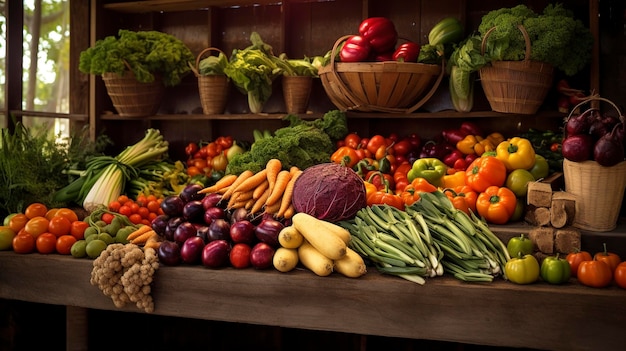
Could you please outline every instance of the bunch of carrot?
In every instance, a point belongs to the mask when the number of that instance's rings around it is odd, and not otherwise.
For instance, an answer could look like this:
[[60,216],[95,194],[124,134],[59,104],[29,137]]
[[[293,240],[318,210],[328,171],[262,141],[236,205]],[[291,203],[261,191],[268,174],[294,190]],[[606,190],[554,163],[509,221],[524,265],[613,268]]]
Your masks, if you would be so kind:
[[130,233],[127,238],[128,242],[146,248],[152,248],[156,250],[159,248],[160,244],[164,239],[159,235],[152,229],[150,225],[142,225],[136,230]]
[[277,159],[270,159],[266,164],[265,168],[256,173],[248,170],[238,175],[226,175],[213,185],[203,189],[200,193],[218,193],[222,195],[222,201],[228,201],[227,207],[231,209],[244,208],[253,214],[263,211],[278,218],[292,218],[294,211],[291,201],[295,182],[302,172],[298,167],[292,167],[288,170],[284,170],[281,161]]

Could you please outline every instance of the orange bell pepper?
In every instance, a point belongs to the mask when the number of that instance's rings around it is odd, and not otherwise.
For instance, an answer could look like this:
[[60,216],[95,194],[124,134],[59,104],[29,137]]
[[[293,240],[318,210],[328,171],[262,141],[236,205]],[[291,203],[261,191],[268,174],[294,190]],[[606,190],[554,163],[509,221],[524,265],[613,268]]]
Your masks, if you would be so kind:
[[344,165],[352,169],[360,160],[357,154],[356,150],[348,146],[342,146],[335,151],[331,156],[331,162]]
[[437,188],[429,182],[424,178],[418,177],[405,187],[404,191],[402,191],[400,195],[405,205],[409,206],[420,199],[420,193],[425,192],[432,192],[437,191]]
[[484,218],[487,222],[497,224],[503,224],[507,223],[514,213],[517,205],[517,197],[511,190],[505,187],[494,186],[490,186],[478,195],[476,203],[476,207],[478,214]]
[[478,194],[474,191],[469,186],[465,185],[461,185],[453,188],[447,188],[443,190],[444,194],[450,199],[454,207],[463,211],[468,214],[470,214],[470,211],[476,213],[476,203]]
[[480,157],[474,160],[466,170],[466,182],[474,191],[481,192],[485,191],[489,186],[502,186],[506,182],[507,170],[503,162],[493,156],[487,156],[485,157]]

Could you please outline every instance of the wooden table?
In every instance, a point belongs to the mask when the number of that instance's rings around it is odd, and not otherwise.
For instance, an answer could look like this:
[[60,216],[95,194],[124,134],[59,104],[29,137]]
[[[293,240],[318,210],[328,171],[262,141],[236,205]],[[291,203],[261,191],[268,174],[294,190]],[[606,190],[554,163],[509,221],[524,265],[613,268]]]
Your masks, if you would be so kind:
[[[161,315],[317,330],[418,339],[441,340],[473,344],[560,350],[622,349],[626,343],[626,291],[617,287],[598,289],[581,286],[575,280],[563,286],[553,286],[543,283],[521,286],[499,279],[491,283],[465,283],[449,277],[431,278],[422,286],[394,277],[380,275],[373,270],[361,278],[351,279],[335,274],[328,277],[318,277],[308,271],[299,270],[283,274],[274,270],[232,269],[211,270],[200,266],[160,267],[155,277],[153,292],[156,308],[154,314]],[[93,262],[65,256],[32,254],[22,255],[11,252],[0,252],[0,298],[68,306],[68,334],[68,349],[81,349],[85,340],[75,333],[80,333],[82,320],[70,321],[69,316],[81,309],[117,310],[142,313],[134,305],[116,309],[110,299],[88,282]],[[210,302],[212,308],[196,308]]]

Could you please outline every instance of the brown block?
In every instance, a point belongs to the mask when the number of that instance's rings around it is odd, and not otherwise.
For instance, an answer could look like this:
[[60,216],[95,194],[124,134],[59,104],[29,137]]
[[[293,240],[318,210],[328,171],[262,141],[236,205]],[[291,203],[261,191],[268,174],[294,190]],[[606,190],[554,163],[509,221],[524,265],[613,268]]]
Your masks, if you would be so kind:
[[561,225],[555,225],[553,222],[553,226],[560,228],[564,227],[566,225],[571,225],[573,224],[576,212],[576,201],[574,195],[564,191],[553,192],[552,198],[551,211],[552,216],[560,217],[561,216],[565,216],[565,221],[561,217],[559,224],[564,221],[565,223]]
[[538,227],[529,231],[528,236],[533,242],[535,246],[536,251],[539,251],[545,254],[554,254],[554,233],[555,229],[551,227]]
[[550,184],[542,182],[528,182],[527,201],[527,205],[533,205],[537,207],[550,207],[552,199],[552,188]]
[[555,237],[554,241],[555,251],[562,254],[568,254],[577,250],[581,250],[581,235],[580,231],[572,227],[566,227],[568,228],[558,229],[555,232]]
[[525,217],[525,221],[532,225],[537,226],[549,226],[551,218],[550,210],[545,207],[537,207],[529,205],[526,212]]

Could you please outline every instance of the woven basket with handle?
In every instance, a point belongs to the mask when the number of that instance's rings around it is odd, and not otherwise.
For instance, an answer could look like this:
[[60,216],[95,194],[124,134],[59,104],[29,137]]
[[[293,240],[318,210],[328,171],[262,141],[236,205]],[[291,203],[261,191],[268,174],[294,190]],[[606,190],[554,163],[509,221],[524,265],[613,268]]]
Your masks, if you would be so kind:
[[319,74],[324,88],[332,103],[342,110],[351,110],[367,112],[410,113],[415,111],[428,101],[435,92],[441,81],[444,73],[443,66],[428,64],[390,61],[380,62],[362,62],[355,63],[335,62],[338,45],[351,36],[345,36],[338,39],[333,46],[330,64],[319,69]]
[[[581,162],[574,162],[564,158],[563,165],[565,187],[566,191],[576,196],[576,212],[573,225],[582,229],[601,232],[613,230],[616,226],[626,186],[626,161],[622,161],[616,165],[609,167],[602,166],[595,161],[590,160]],[[573,108],[568,118],[583,104],[594,101],[602,101],[610,104],[617,112],[622,123],[626,122],[624,117],[617,106],[609,100],[597,96],[593,96],[583,101]]]
[[[529,36],[524,27],[520,25],[518,27],[524,36],[526,47],[524,61],[492,61],[490,65],[482,68],[479,71],[482,88],[493,111],[506,113],[535,114],[543,103],[553,81],[553,66],[545,62],[531,61],[531,45]],[[482,41],[481,51],[484,55],[487,38],[497,27],[493,27],[486,32]]]
[[198,80],[198,84],[199,92],[203,113],[208,115],[213,114],[221,114],[224,112],[228,98],[228,95],[230,87],[230,79],[225,75],[201,75],[199,72],[199,65],[203,55],[212,51],[215,51],[223,54],[223,52],[216,48],[211,47],[205,49],[197,55],[194,73]]
[[153,82],[145,83],[138,81],[132,71],[128,70],[122,75],[115,73],[103,73],[102,76],[108,94],[111,99],[114,106],[120,116],[127,117],[144,117],[156,114],[159,110],[164,93],[165,87],[160,77],[156,76]]

